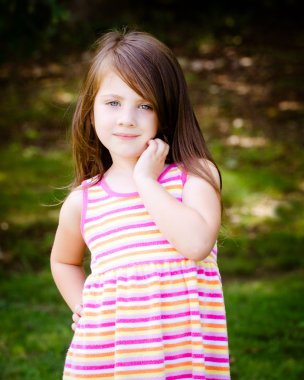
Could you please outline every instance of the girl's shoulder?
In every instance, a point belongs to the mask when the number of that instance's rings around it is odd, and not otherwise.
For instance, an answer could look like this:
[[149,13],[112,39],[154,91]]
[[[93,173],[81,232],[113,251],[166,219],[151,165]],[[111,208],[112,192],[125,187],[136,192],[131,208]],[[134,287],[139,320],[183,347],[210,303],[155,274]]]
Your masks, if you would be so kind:
[[59,215],[59,223],[63,225],[69,226],[70,230],[74,226],[75,228],[78,227],[82,212],[83,192],[79,186],[71,191],[62,204],[61,209]]
[[221,175],[219,170],[215,164],[211,161],[207,159],[197,159],[193,166],[197,170],[193,173],[190,168],[187,174],[187,184],[197,183],[198,184],[211,186],[216,191],[220,192],[222,184],[221,181]]

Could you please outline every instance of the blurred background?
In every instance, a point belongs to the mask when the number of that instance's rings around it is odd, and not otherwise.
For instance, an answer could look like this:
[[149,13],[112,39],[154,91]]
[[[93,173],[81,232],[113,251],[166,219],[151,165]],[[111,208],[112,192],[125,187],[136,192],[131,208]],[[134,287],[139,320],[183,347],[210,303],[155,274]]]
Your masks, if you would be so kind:
[[304,37],[302,4],[300,0],[212,1],[184,1],[162,0],[155,1],[49,0],[0,0],[0,80],[1,84],[0,125],[0,310],[1,325],[0,346],[0,373],[4,380],[52,380],[60,378],[64,359],[72,334],[70,328],[71,314],[61,299],[51,278],[49,267],[49,257],[61,202],[73,177],[69,140],[69,127],[81,81],[92,53],[92,45],[96,38],[109,29],[130,26],[150,32],[170,46],[176,54],[184,70],[197,116],[211,151],[222,172],[224,212],[219,244],[219,265],[223,282],[229,330],[232,380],[304,379],[303,349],[304,345],[303,275],[304,271],[304,149]]

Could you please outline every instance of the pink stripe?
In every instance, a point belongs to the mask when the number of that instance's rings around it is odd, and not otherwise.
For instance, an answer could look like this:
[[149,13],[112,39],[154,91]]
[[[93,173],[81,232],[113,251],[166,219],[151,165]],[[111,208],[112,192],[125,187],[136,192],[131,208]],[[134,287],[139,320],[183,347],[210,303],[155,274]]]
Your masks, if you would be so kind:
[[[126,303],[130,302],[147,301],[155,299],[164,299],[172,297],[176,297],[181,295],[192,294],[197,294],[196,288],[195,290],[187,291],[183,291],[171,293],[157,293],[147,296],[142,296],[122,297],[118,297],[113,300],[104,301],[101,303],[89,303],[82,305],[85,307],[93,309],[102,307],[103,306],[109,306],[115,304],[117,301]],[[220,295],[220,299],[222,299]]]
[[177,166],[174,162],[173,164],[169,164],[167,167],[161,174],[158,178],[158,182],[160,182],[161,184],[162,179],[168,172],[170,170],[173,168],[176,168]]
[[89,308],[94,309],[99,308],[104,306],[108,306],[115,305],[117,300],[116,301],[116,298],[112,300],[103,301],[100,303],[89,303],[83,304],[84,309],[85,308]]
[[202,337],[207,340],[216,341],[227,341],[227,337],[219,336],[211,335],[213,336],[205,335]]
[[95,259],[97,260],[102,257],[104,257],[113,253],[119,252],[125,250],[132,248],[141,247],[147,247],[152,246],[150,247],[161,245],[167,245],[169,244],[167,240],[157,240],[159,241],[144,242],[140,242],[118,247],[104,252],[97,255]]
[[116,321],[119,323],[135,323],[153,321],[159,320],[174,319],[178,319],[178,318],[190,316],[190,315],[195,316],[199,315],[199,311],[191,312],[187,312],[170,314],[165,314],[142,318],[121,318]]
[[[92,243],[94,241],[98,239],[112,234],[121,231],[137,228],[147,227],[151,226],[155,226],[155,223],[153,222],[146,222],[148,223],[136,224],[130,224],[126,226],[122,227],[114,228],[116,229],[109,230],[103,233],[95,235],[90,240],[89,238],[88,243]],[[151,230],[147,231],[150,232],[151,232]]]
[[83,192],[82,213],[81,211],[81,233],[85,240],[84,232],[85,218],[87,210],[88,198],[88,188],[86,187],[84,187]]
[[157,342],[161,342],[164,340],[170,340],[175,339],[192,336],[193,337],[198,337],[202,335],[199,333],[186,332],[186,333],[175,334],[169,335],[165,335],[162,337],[153,338],[147,339],[128,339],[120,340],[116,341],[116,345],[123,345],[142,344],[153,343]]
[[155,359],[153,360],[143,360],[137,361],[121,362],[117,362],[116,365],[117,367],[136,366],[142,366],[154,364],[162,364],[164,363],[163,359]]
[[218,315],[214,314],[211,314],[201,315],[201,318],[220,320],[225,320],[225,315],[222,313]]
[[125,346],[125,345],[140,344],[147,344],[151,343],[162,342],[162,338],[160,337],[156,337],[158,338],[141,339],[123,340],[118,340],[116,341],[116,345],[121,345]]
[[216,271],[207,271],[203,269],[204,270],[198,270],[198,274],[203,274],[203,275],[212,277],[213,276],[218,276],[218,272]]
[[116,366],[114,364],[102,365],[97,365],[99,366],[93,365],[90,366],[86,365],[78,365],[67,363],[66,363],[65,367],[67,368],[79,370],[87,370],[85,371],[94,370],[101,370],[112,369]]
[[81,370],[102,370],[115,368],[120,367],[134,366],[133,367],[159,364],[163,364],[165,362],[161,359],[157,359],[159,360],[143,360],[137,361],[121,362],[117,362],[112,364],[102,365],[71,365],[70,363],[66,364],[66,367]]
[[182,371],[185,373],[181,374],[168,376],[166,376],[166,380],[172,380],[189,379],[197,379],[206,380],[206,379],[205,375],[196,375],[191,371]]
[[[117,280],[122,281],[128,282],[130,279],[139,280],[144,280],[155,276],[159,277],[176,276],[182,274],[187,274],[193,272],[199,274],[204,274],[208,273],[208,276],[211,272],[205,271],[203,269],[202,271],[197,269],[197,268],[194,263],[194,266],[192,266],[186,269],[187,268],[179,269],[173,269],[169,271],[161,272],[153,272],[146,275],[125,277],[121,276],[117,277]],[[178,262],[177,263],[184,260],[190,263],[190,260],[183,258],[179,259],[181,260],[177,260],[175,259],[170,261]],[[156,263],[160,262],[162,263],[164,261],[153,261],[151,262],[143,262],[145,263],[143,264],[156,262]],[[160,271],[163,269],[161,268],[158,270]],[[213,273],[213,274],[218,272],[212,272]]]
[[123,302],[145,301],[150,300],[156,298],[167,298],[174,297],[191,294],[197,294],[197,290],[195,288],[194,290],[190,290],[168,293],[156,293],[151,295],[143,296],[123,297],[118,297],[117,300]]
[[[193,272],[197,273],[196,267],[191,267],[188,269],[175,269],[170,271],[160,272],[153,272],[146,275],[125,277],[120,276],[117,278],[119,281],[123,281],[127,282],[131,279],[132,280],[143,280],[151,278],[156,276],[159,277],[165,277],[169,276],[171,277],[179,275]],[[158,269],[162,271],[162,268]]]
[[201,297],[215,298],[219,298],[221,299],[223,298],[221,293],[210,293],[198,292],[198,295]]
[[[138,209],[144,209],[144,205],[142,204],[138,204],[140,205],[135,205],[121,208],[106,212],[98,216],[92,217],[85,220],[86,223],[89,222],[100,219],[106,216],[112,215],[123,211],[126,211]],[[129,214],[128,215],[129,217]]]
[[166,178],[160,181],[158,181],[162,184],[169,182],[173,180],[177,180],[180,179],[180,175],[176,175],[178,176],[174,176]]
[[213,357],[205,357],[205,361],[217,363],[229,363],[229,359],[227,357],[225,358],[218,358],[211,356]]
[[187,180],[187,173],[184,167],[182,170],[182,183],[184,186]]

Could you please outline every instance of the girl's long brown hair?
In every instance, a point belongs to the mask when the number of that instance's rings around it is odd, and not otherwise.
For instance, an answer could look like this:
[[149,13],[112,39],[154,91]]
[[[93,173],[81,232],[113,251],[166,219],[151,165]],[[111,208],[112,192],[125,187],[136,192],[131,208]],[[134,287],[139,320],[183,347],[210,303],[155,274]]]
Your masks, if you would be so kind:
[[72,123],[72,143],[75,166],[75,177],[74,186],[80,185],[83,180],[95,177],[97,182],[112,165],[111,156],[106,148],[102,145],[97,136],[93,124],[93,112],[94,100],[99,88],[104,70],[109,67],[117,72],[126,83],[137,93],[152,104],[158,116],[159,126],[158,136],[169,144],[170,148],[166,163],[181,163],[188,172],[201,177],[206,180],[220,193],[212,174],[207,160],[213,163],[217,167],[208,149],[191,104],[185,79],[183,72],[173,52],[165,45],[150,34],[143,32],[125,31],[108,31],[97,43],[97,48],[90,68],[84,82],[76,107]]

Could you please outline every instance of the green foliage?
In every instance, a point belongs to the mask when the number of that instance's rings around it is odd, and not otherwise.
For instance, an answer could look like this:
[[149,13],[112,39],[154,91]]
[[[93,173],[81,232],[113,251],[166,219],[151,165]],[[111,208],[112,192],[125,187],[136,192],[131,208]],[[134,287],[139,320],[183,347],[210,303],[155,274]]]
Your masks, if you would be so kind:
[[[159,37],[178,49],[182,46],[195,53],[200,49],[201,43],[200,32],[229,44],[240,44],[245,40],[251,41],[255,39],[258,43],[266,39],[271,39],[273,44],[278,39],[273,39],[273,35],[283,27],[288,31],[285,38],[287,42],[291,39],[290,32],[299,42],[302,37],[298,32],[301,24],[301,2],[297,0],[260,0],[252,2],[248,7],[248,2],[236,1],[228,3],[222,0],[215,0],[211,2],[198,2],[194,0],[188,0],[187,5],[181,0],[166,0],[150,1],[148,8],[145,2],[138,0],[120,0],[118,12],[116,3],[104,0],[79,1],[39,0],[1,0],[0,34],[2,43],[0,62],[18,61],[30,58],[44,61],[46,53],[56,57],[64,52],[87,46],[102,32],[111,28],[130,25],[156,33]],[[269,25],[274,30],[273,34],[267,32]],[[255,26],[259,25],[259,34]]]
[[26,0],[22,1],[14,0],[1,0],[1,10],[0,33],[2,37],[2,46],[0,58],[0,62],[23,57],[38,57],[49,49],[52,42],[58,34],[64,23],[69,20],[70,14],[66,6],[61,1],[55,0]]

